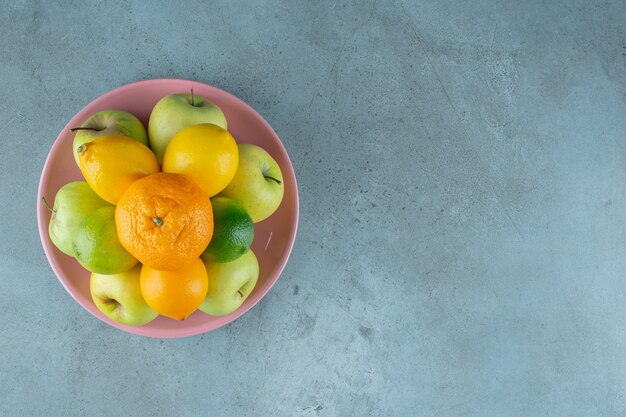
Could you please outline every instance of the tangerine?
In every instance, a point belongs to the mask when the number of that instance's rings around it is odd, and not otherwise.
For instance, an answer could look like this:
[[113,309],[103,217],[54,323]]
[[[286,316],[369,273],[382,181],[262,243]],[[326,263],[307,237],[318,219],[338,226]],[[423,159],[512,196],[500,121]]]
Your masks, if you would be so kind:
[[146,265],[142,266],[140,277],[140,285],[142,294],[147,304],[155,311],[165,316],[178,320],[184,320],[202,304],[208,290],[208,277],[206,269],[202,261],[198,257],[192,263],[181,269],[174,271],[162,271],[156,270]]
[[213,233],[213,217],[211,201],[204,191],[185,175],[172,173],[156,173],[135,181],[120,198],[115,211],[115,220],[119,239],[123,247],[143,264],[160,271],[177,270],[187,266],[197,259],[208,245]]

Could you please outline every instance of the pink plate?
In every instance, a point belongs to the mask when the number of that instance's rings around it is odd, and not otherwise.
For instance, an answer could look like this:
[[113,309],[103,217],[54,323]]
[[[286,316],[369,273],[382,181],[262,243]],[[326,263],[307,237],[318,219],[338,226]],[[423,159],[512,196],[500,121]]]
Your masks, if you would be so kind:
[[[88,311],[101,320],[124,331],[144,336],[167,338],[185,337],[200,334],[215,329],[236,319],[255,305],[270,289],[277,280],[286,264],[295,240],[299,211],[296,179],[291,162],[283,145],[269,124],[253,109],[243,101],[224,91],[200,82],[177,79],[154,79],[129,84],[113,90],[94,100],[73,117],[58,136],[49,153],[41,175],[37,199],[39,233],[45,253],[53,270],[61,283],[74,299]],[[83,179],[73,159],[71,148],[74,135],[69,129],[80,125],[94,113],[107,109],[121,109],[135,114],[146,126],[151,110],[158,100],[167,94],[187,92],[193,87],[195,94],[205,97],[220,106],[226,115],[230,132],[239,143],[252,143],[261,146],[270,153],[280,166],[284,177],[285,185],[284,198],[278,210],[269,218],[255,225],[255,238],[252,246],[260,265],[260,275],[256,288],[240,308],[232,314],[220,317],[210,316],[197,311],[184,321],[177,321],[161,316],[147,325],[134,327],[124,325],[110,320],[97,309],[91,298],[89,288],[89,272],[81,267],[76,260],[62,253],[50,241],[48,231],[50,213],[39,201],[43,195],[51,204],[59,188],[68,182]]]

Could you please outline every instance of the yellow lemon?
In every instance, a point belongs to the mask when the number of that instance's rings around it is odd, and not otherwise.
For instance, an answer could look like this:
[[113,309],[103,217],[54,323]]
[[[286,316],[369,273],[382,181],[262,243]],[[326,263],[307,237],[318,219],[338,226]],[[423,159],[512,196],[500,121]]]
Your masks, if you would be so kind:
[[129,186],[137,179],[161,171],[156,157],[148,147],[129,137],[120,135],[106,135],[98,138],[91,142],[83,144],[77,149],[80,170],[90,187],[103,199],[112,204],[116,204]]
[[177,133],[166,148],[163,159],[163,171],[182,174],[186,175],[196,182],[210,197],[216,195],[226,187],[233,178],[237,170],[239,160],[239,156],[237,144],[231,134],[226,130],[214,124],[198,124],[186,128]]

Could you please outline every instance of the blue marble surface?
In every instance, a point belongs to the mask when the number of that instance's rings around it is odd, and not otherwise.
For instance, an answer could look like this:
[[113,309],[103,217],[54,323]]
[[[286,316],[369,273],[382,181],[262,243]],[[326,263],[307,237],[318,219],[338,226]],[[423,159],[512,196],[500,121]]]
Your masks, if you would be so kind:
[[[6,1],[0,12],[0,311],[0,416],[520,416],[622,416],[626,414],[626,2],[619,0],[479,1],[187,1]],[[301,203],[300,229],[294,251],[281,279],[263,301],[242,318],[214,332],[186,339],[158,340],[132,336],[101,323],[76,304],[55,278],[42,252],[36,224],[37,185],[43,163],[54,138],[72,116],[94,98],[127,82],[158,77],[190,78],[216,85],[246,100],[273,125],[290,153],[299,179]]]

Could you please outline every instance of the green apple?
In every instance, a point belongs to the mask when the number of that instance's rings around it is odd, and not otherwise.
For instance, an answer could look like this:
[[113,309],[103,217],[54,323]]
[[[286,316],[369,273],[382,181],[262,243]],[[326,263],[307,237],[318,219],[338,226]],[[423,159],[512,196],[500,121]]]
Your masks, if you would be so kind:
[[113,320],[120,323],[133,326],[143,325],[155,319],[158,315],[154,310],[150,308],[143,298],[140,287],[140,277],[141,265],[138,265],[128,271],[112,275],[107,275],[92,273],[90,280],[90,291],[94,302],[97,307],[104,315]]
[[191,94],[173,94],[164,97],[156,104],[151,113],[148,126],[148,131],[150,146],[161,164],[164,152],[171,139],[180,131],[185,128],[194,125],[204,123],[211,123],[227,129],[227,122],[224,114],[218,106],[212,103],[205,98]]
[[74,237],[72,244],[74,255],[81,265],[88,270],[100,274],[115,274],[129,270],[139,262],[121,244],[118,237],[115,221],[115,206],[109,205],[98,209],[89,214],[82,220]]
[[217,316],[229,314],[239,308],[255,287],[259,276],[259,265],[256,257],[252,250],[251,250],[238,258],[234,261],[225,263],[213,262],[204,262],[206,268],[209,282],[207,295],[200,307],[200,310],[208,314]]
[[147,146],[148,146],[147,134],[143,125],[139,119],[130,113],[119,110],[105,110],[94,114],[78,128],[70,129],[76,132],[73,143],[73,153],[76,164],[79,165],[77,149],[83,144],[92,141],[99,136],[111,134],[121,134],[132,138]]
[[[56,194],[49,227],[49,235],[51,240],[56,247],[67,255],[74,256],[72,243],[80,224],[85,217],[93,211],[102,207],[112,206],[97,195],[89,186],[85,181],[76,181],[64,185]],[[42,198],[43,202],[47,206],[46,200]]]
[[229,197],[244,206],[254,223],[260,222],[274,213],[281,203],[284,193],[284,186],[283,177],[279,165],[263,148],[250,144],[239,144],[239,164],[235,176],[229,184],[219,195]]

